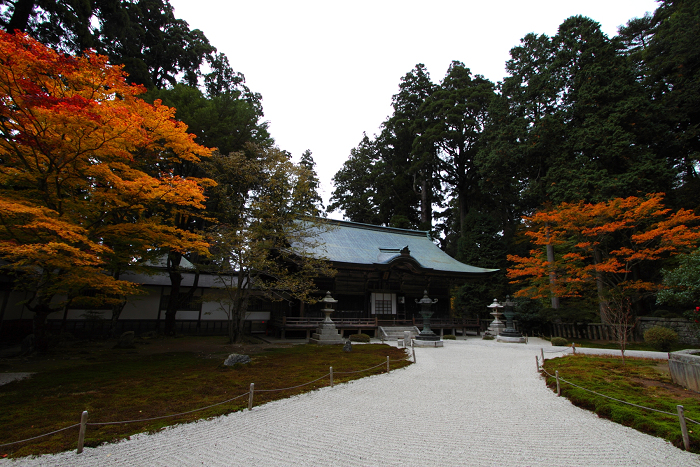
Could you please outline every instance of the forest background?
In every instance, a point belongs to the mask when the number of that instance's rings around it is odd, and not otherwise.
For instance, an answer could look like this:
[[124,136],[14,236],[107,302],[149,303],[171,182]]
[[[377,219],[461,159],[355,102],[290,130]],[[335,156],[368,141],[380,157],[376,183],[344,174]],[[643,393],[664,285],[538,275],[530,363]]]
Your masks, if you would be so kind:
[[[613,38],[605,36],[596,22],[583,16],[566,19],[555,36],[528,34],[511,51],[504,80],[494,84],[455,60],[440,83],[434,83],[421,63],[403,77],[392,100],[393,112],[375,136],[365,136],[333,179],[335,188],[327,212],[339,211],[351,221],[429,231],[440,247],[461,261],[481,267],[498,268],[503,272],[487,284],[469,284],[455,291],[455,315],[482,313],[494,297],[519,294],[527,298],[520,311],[532,320],[597,320],[600,304],[611,300],[603,292],[615,290],[628,297],[638,315],[658,313],[657,292],[665,290],[667,302],[685,309],[698,299],[694,288],[678,281],[664,289],[662,271],[690,271],[697,238],[698,181],[700,84],[698,70],[700,1],[664,0],[653,14],[632,20]],[[208,250],[169,245],[150,238],[135,251],[121,252],[122,263],[109,269],[115,282],[123,270],[152,255],[165,252],[173,288],[167,314],[171,323],[178,306],[191,298],[192,289],[180,291],[182,257],[194,262],[223,250],[212,246],[221,226],[233,226],[226,241],[238,239],[238,253],[256,237],[262,250],[281,251],[275,244],[298,214],[323,215],[312,155],[307,150],[299,164],[291,164],[289,154],[275,147],[264,120],[261,96],[247,88],[244,78],[199,30],[190,30],[186,22],[175,18],[168,0],[77,0],[55,1],[1,0],[2,28],[23,31],[61,54],[80,56],[89,48],[107,57],[111,65],[123,65],[129,83],[146,87],[143,100],[176,108],[174,118],[183,121],[200,146],[219,149],[210,157],[170,161],[166,172],[180,177],[215,181],[201,186],[208,202],[195,212],[157,217],[182,235],[210,231]],[[581,225],[559,229],[568,233],[560,244],[526,237],[541,227],[530,221],[540,212],[563,213],[569,205],[609,207],[633,200],[664,202],[652,215],[597,236],[596,243],[570,234],[582,231]],[[79,301],[87,296],[113,303],[115,318],[128,290],[100,289],[95,283],[53,285],[51,291]],[[682,226],[688,231],[676,243],[653,233]],[[599,267],[625,247],[630,254],[614,267]],[[539,260],[541,268],[518,273],[518,261]],[[575,266],[565,264],[575,249],[588,249]],[[26,269],[14,269],[19,285],[27,286]],[[607,225],[617,214],[609,212],[607,217],[593,214],[594,221]],[[554,288],[554,284],[585,282],[584,288]],[[217,264],[232,265],[231,254]],[[57,311],[53,305],[36,315]],[[671,227],[662,223],[683,217]],[[261,261],[259,256],[249,255],[247,261]],[[97,264],[104,275],[104,257]],[[568,274],[573,267],[586,274]],[[647,234],[641,247],[638,233]],[[269,200],[263,207],[252,200]],[[9,158],[2,158],[6,174]],[[4,140],[15,139],[10,130]],[[309,292],[300,286],[300,297]]]

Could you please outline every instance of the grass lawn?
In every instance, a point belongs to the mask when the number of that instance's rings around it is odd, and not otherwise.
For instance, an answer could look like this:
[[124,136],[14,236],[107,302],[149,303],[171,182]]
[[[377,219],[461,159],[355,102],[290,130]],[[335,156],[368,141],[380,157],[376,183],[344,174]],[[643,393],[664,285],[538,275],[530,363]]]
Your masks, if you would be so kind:
[[[561,384],[562,394],[577,406],[593,411],[600,416],[649,434],[666,439],[683,450],[683,444],[679,421],[677,415],[677,405],[683,405],[686,417],[700,422],[700,394],[685,389],[673,383],[668,372],[668,365],[667,361],[632,358],[627,357],[624,366],[620,357],[596,356],[579,354],[546,360],[544,366],[547,372],[553,376],[558,369],[560,378],[597,393],[627,402],[673,414],[668,415],[623,404],[600,396],[565,383]],[[700,426],[687,421],[692,452],[700,453]],[[546,377],[547,385],[556,391],[556,378]]]
[[[341,346],[287,345],[251,345],[235,348],[226,345],[223,337],[194,338],[166,338],[138,344],[136,349],[122,350],[111,349],[110,344],[76,342],[45,356],[0,359],[0,372],[37,372],[30,378],[0,386],[0,444],[31,438],[78,423],[83,409],[89,412],[88,423],[108,422],[143,419],[185,412],[216,404],[247,393],[251,383],[255,383],[255,405],[309,391],[329,385],[329,377],[297,389],[269,392],[258,391],[295,387],[317,379],[329,373],[329,366],[334,368],[334,384],[386,371],[386,356],[391,358],[391,370],[407,366],[406,351],[385,345],[354,345],[351,353],[343,352]],[[141,432],[154,432],[167,426],[218,416],[247,408],[249,397],[245,396],[222,405],[185,415],[153,421],[101,426],[88,426],[84,446],[93,446],[122,439]],[[78,427],[24,443],[0,448],[0,457],[53,453],[77,448]],[[230,367],[222,365],[227,354],[236,352],[251,355],[252,363]],[[362,370],[380,364],[379,368],[348,375],[339,372]]]

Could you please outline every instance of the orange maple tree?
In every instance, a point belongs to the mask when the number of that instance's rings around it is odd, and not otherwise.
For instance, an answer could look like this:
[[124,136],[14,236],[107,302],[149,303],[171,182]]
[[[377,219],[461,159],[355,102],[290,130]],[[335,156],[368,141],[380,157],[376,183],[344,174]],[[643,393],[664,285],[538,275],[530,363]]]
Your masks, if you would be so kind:
[[206,253],[207,244],[200,235],[178,229],[167,222],[168,218],[190,215],[204,209],[204,186],[212,181],[178,177],[166,169],[171,162],[197,162],[211,151],[195,143],[183,124],[174,120],[174,109],[156,103],[151,105],[138,98],[145,88],[127,84],[121,67],[109,65],[106,57],[91,53],[78,57],[57,53],[25,35],[0,32],[0,257],[5,263],[2,268],[16,277],[16,286],[34,293],[25,306],[36,313],[35,324],[41,325],[49,314],[62,308],[67,300],[85,293],[104,301],[135,292],[136,285],[117,279],[120,271],[160,248]]
[[[595,204],[565,203],[524,218],[526,234],[537,248],[530,251],[530,256],[524,257],[511,255],[507,258],[514,264],[507,272],[512,282],[523,287],[515,295],[539,299],[553,296],[564,297],[578,297],[597,292],[602,311],[612,298],[628,297],[634,302],[646,294],[656,292],[660,284],[639,273],[638,267],[646,263],[652,263],[677,254],[691,251],[698,243],[700,232],[697,226],[700,218],[688,210],[673,211],[663,206],[663,194],[658,193],[640,197],[619,198]],[[554,261],[547,261],[546,245],[552,245],[555,252]]]

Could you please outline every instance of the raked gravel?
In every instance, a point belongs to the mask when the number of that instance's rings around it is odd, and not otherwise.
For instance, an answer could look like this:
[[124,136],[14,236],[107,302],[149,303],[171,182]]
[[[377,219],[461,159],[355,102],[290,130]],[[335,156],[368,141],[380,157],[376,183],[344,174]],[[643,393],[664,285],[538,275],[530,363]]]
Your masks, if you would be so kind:
[[[555,395],[536,371],[534,356],[539,355],[542,341],[532,338],[528,344],[506,344],[475,339],[446,341],[444,348],[416,348],[417,365],[266,404],[211,420],[177,426],[152,435],[141,434],[122,442],[87,449],[81,454],[72,452],[0,462],[0,466],[273,466],[670,466],[700,466],[700,456],[683,451],[662,440],[600,418]],[[544,349],[551,352],[557,349],[550,346]]]

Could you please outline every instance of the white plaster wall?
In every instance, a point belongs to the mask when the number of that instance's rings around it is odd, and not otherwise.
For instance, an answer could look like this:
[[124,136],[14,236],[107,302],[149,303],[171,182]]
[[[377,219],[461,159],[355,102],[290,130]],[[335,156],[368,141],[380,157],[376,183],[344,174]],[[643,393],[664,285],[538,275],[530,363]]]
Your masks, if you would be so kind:
[[[227,314],[222,310],[219,302],[213,301],[206,301],[202,303],[202,320],[224,320],[228,319]],[[207,298],[207,294],[205,293],[204,297]]]
[[161,291],[161,287],[155,287],[143,286],[147,293],[144,295],[137,295],[129,297],[120,317],[120,319],[152,319],[154,320],[158,318],[158,310],[160,303]]

